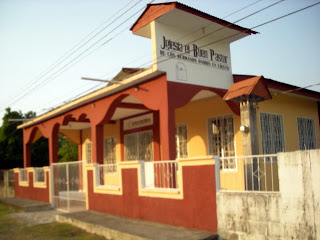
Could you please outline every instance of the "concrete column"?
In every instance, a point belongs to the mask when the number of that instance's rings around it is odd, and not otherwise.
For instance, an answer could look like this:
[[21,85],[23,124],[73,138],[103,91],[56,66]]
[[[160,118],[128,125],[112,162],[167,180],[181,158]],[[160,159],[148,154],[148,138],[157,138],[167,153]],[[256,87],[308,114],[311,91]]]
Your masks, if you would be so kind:
[[59,124],[55,124],[53,128],[48,139],[49,149],[49,164],[50,166],[54,163],[58,162],[58,140]]
[[91,129],[91,133],[92,147],[91,145],[92,151],[92,163],[96,163],[103,164],[103,125],[96,124],[92,124]]
[[[246,96],[246,101],[240,104],[240,108],[241,126],[245,126],[246,130],[242,132],[243,154],[245,156],[254,155],[258,155],[259,153],[258,132],[257,125],[256,106],[256,102],[251,102],[249,96]],[[246,190],[259,190],[259,186],[258,179],[252,174],[257,171],[258,171],[259,163],[257,159],[252,159],[254,160],[245,162],[246,173],[247,183]]]
[[160,109],[160,132],[161,154],[161,159],[164,160],[175,160],[176,156],[176,152],[175,133],[175,112],[173,108],[169,106],[168,107],[164,106]]
[[259,154],[258,132],[257,123],[256,108],[256,104],[255,102],[251,102],[247,96],[247,101],[243,102],[240,104],[240,108],[241,126],[246,126],[248,127],[248,131],[242,133],[243,151],[243,155],[255,155]]
[[24,168],[31,167],[31,159],[30,144],[28,144],[24,142],[23,145],[23,166]]
[[23,129],[23,166],[24,168],[31,167],[31,156],[30,145],[31,139],[30,141],[31,136],[28,137],[27,130],[25,129]]

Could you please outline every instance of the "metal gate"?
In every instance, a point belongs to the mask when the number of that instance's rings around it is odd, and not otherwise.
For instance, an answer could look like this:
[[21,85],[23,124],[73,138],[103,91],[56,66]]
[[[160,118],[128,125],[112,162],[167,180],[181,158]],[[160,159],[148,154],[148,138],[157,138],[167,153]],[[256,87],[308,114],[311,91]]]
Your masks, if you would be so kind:
[[84,184],[84,176],[83,161],[78,161],[76,162],[60,163],[56,163],[52,164],[52,178],[51,180],[53,187],[52,191],[54,207],[59,210],[67,212],[73,212],[86,210],[86,194]]

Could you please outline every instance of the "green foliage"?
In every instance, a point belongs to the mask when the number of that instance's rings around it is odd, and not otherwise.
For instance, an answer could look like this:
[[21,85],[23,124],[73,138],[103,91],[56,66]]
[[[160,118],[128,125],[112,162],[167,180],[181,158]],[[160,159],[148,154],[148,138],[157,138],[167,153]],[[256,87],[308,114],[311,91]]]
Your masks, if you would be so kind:
[[41,137],[35,142],[31,144],[31,166],[33,167],[37,167],[48,166],[49,164],[49,154],[48,143],[48,139]]
[[66,137],[60,134],[59,133],[58,144],[59,145],[58,154],[59,162],[65,162],[74,161],[78,160],[78,149],[76,144],[72,142]]
[[[23,167],[23,137],[22,130],[17,128],[23,121],[17,121],[13,122],[8,119],[28,119],[36,117],[36,113],[31,111],[24,114],[20,111],[12,111],[8,107],[5,114],[3,118],[3,123],[0,129],[0,169],[7,169],[19,167]],[[31,144],[31,166],[36,167],[49,166],[48,139],[42,137],[35,142]],[[68,140],[65,136],[59,134],[58,143],[59,150],[58,151],[58,157],[60,162],[74,161],[78,159],[78,150],[77,145]]]
[[16,167],[22,167],[23,161],[22,163],[23,155],[23,149],[22,130],[16,128],[22,122],[9,122],[9,119],[21,119],[25,117],[21,112],[13,111],[8,107],[5,114],[3,118],[3,123],[0,129],[0,168],[4,168],[6,169]]
[[[17,128],[18,125],[22,124],[22,121],[12,122],[8,120],[13,119],[28,119],[32,118],[36,116],[35,112],[30,111],[24,114],[20,111],[12,111],[8,107],[5,114],[3,118],[3,123],[0,129],[0,169],[8,169],[18,167],[23,167],[23,137],[22,130]],[[32,144],[31,153],[31,161],[32,166],[41,166],[48,165],[48,145],[46,139],[39,139],[36,143]]]

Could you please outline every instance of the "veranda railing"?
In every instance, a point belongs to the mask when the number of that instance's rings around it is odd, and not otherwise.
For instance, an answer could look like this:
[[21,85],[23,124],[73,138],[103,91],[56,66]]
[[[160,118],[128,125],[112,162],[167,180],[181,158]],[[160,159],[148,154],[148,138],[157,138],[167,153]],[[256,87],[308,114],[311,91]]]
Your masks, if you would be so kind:
[[120,177],[117,164],[104,164],[100,165],[97,165],[97,171],[96,169],[97,175],[97,184],[98,186],[113,187],[119,187],[120,185]]
[[177,178],[178,176],[178,166],[176,161],[152,161],[150,162],[144,162],[143,165],[142,177],[143,181],[143,188],[148,189],[174,189],[178,188]]
[[34,168],[34,182],[37,183],[44,183],[45,181],[45,173],[44,168],[38,167],[36,168]]
[[220,158],[220,190],[231,191],[270,191],[272,192],[279,191],[278,166],[276,154],[271,154],[267,155],[240,156],[230,157],[226,157]]
[[27,169],[23,168],[22,167],[19,171],[19,177],[20,175],[19,181],[22,182],[27,182],[28,178],[27,177]]

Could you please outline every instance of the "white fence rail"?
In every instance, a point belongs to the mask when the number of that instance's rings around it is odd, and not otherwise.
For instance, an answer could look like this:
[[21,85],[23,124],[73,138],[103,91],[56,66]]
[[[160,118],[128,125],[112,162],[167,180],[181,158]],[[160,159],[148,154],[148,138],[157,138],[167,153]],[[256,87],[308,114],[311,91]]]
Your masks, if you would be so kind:
[[151,162],[144,162],[142,166],[143,170],[142,172],[143,188],[148,189],[174,189],[178,188],[177,178],[178,176],[178,166],[176,161],[153,161]]
[[28,172],[27,174],[27,169],[23,168],[24,169],[19,169],[19,177],[20,175],[19,180],[21,182],[27,182],[28,178],[27,176]]
[[104,164],[102,165],[96,165],[97,169],[96,170],[97,174],[97,178],[96,182],[98,186],[111,187],[119,187],[120,185],[120,177],[117,164]]
[[269,191],[274,192],[279,191],[279,187],[278,168],[277,158],[276,154],[271,154],[267,155],[240,156],[232,157],[226,157],[220,158],[220,190],[231,191]]
[[34,182],[37,183],[44,183],[45,181],[45,173],[44,168],[34,168]]

